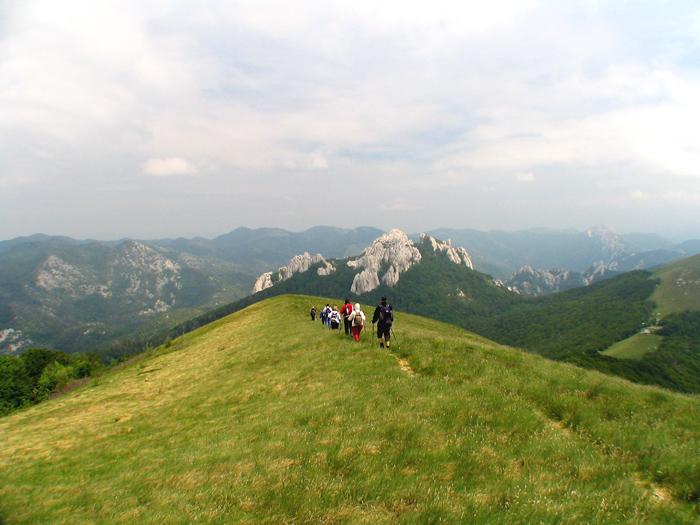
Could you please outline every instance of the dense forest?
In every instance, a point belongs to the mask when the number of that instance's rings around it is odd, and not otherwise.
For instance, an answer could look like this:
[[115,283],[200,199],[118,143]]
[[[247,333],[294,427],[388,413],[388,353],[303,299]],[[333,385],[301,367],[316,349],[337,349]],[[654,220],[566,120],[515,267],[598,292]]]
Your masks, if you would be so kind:
[[0,417],[18,409],[33,405],[46,399],[52,394],[59,391],[75,380],[94,375],[103,369],[104,365],[100,356],[93,352],[82,354],[68,354],[64,352],[38,348],[33,348],[26,351],[19,357],[7,355],[0,356]]

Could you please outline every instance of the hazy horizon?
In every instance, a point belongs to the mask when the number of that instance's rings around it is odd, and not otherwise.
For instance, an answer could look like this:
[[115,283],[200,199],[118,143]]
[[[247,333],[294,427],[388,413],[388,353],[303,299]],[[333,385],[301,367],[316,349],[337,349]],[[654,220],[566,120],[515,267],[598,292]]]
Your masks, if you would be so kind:
[[[360,228],[376,228],[375,226],[366,225],[351,227],[345,227],[326,225],[316,225],[300,230],[291,230],[274,226],[270,227],[250,228],[246,226],[240,226],[227,231],[208,236],[200,235],[187,236],[179,235],[164,237],[149,237],[125,236],[117,238],[82,238],[59,234],[47,234],[43,232],[37,232],[33,234],[17,236],[12,238],[0,238],[0,243],[21,238],[29,238],[33,236],[65,237],[82,242],[86,241],[117,242],[125,240],[151,241],[183,238],[188,239],[202,238],[208,240],[212,240],[220,236],[226,235],[240,228],[253,230],[262,229],[281,229],[293,234],[299,234],[315,228],[338,228],[349,231]],[[603,225],[595,225],[582,230],[574,228],[558,228],[536,227],[521,229],[504,229],[482,230],[471,228],[454,228],[442,227],[409,231],[398,228],[408,235],[413,236],[442,229],[459,230],[471,230],[486,233],[498,232],[515,233],[540,230],[563,233],[580,234],[595,228],[608,228]],[[636,231],[626,232],[619,232],[609,229],[614,233],[622,236],[633,235],[659,235],[667,240],[679,243],[694,240],[700,240],[700,237],[692,237],[682,238],[665,236],[651,232]],[[377,228],[386,233],[394,228],[385,229]]]

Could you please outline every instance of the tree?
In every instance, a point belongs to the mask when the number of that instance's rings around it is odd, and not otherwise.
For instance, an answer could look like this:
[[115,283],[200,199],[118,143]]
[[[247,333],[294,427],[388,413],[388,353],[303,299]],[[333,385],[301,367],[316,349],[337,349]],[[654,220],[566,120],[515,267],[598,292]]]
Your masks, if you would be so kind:
[[22,359],[12,356],[5,355],[0,357],[0,416],[5,415],[12,411],[22,407],[31,403],[31,394],[33,385]]

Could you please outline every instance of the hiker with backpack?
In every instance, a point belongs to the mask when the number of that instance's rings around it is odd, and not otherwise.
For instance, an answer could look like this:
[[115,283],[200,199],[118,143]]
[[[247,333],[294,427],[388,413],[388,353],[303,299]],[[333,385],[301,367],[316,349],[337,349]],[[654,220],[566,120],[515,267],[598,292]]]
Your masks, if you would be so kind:
[[342,319],[340,314],[337,309],[337,307],[333,307],[333,309],[329,316],[330,326],[331,329],[334,330],[339,329]]
[[321,314],[321,318],[322,324],[327,328],[331,327],[330,326],[330,321],[329,317],[332,310],[331,309],[328,303],[327,303],[325,307],[322,309]]
[[350,329],[351,325],[349,319],[349,317],[353,311],[353,307],[349,299],[345,299],[345,303],[341,309],[339,313],[343,316],[345,335],[350,335]]
[[353,310],[348,318],[351,326],[352,335],[358,343],[360,339],[360,333],[364,325],[366,319],[365,314],[361,311],[361,307],[359,303],[356,303]]
[[310,313],[311,321],[315,321],[316,313],[317,313],[315,307],[312,306]]
[[386,297],[382,297],[380,303],[376,308],[374,312],[372,323],[377,323],[377,336],[382,349],[385,345],[386,341],[386,348],[390,348],[390,337],[393,320],[393,308],[387,302]]

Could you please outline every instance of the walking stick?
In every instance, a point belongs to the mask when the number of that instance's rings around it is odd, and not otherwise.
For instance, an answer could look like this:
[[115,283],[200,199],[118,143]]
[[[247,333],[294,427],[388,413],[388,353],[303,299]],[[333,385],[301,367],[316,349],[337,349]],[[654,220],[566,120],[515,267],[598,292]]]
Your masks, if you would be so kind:
[[371,324],[373,325],[371,329],[372,335],[372,339],[371,343],[373,347],[374,330],[374,322]]
[[393,328],[390,328],[392,336],[395,339],[398,349],[400,349],[400,344],[398,340],[395,335],[395,331],[394,333]]

